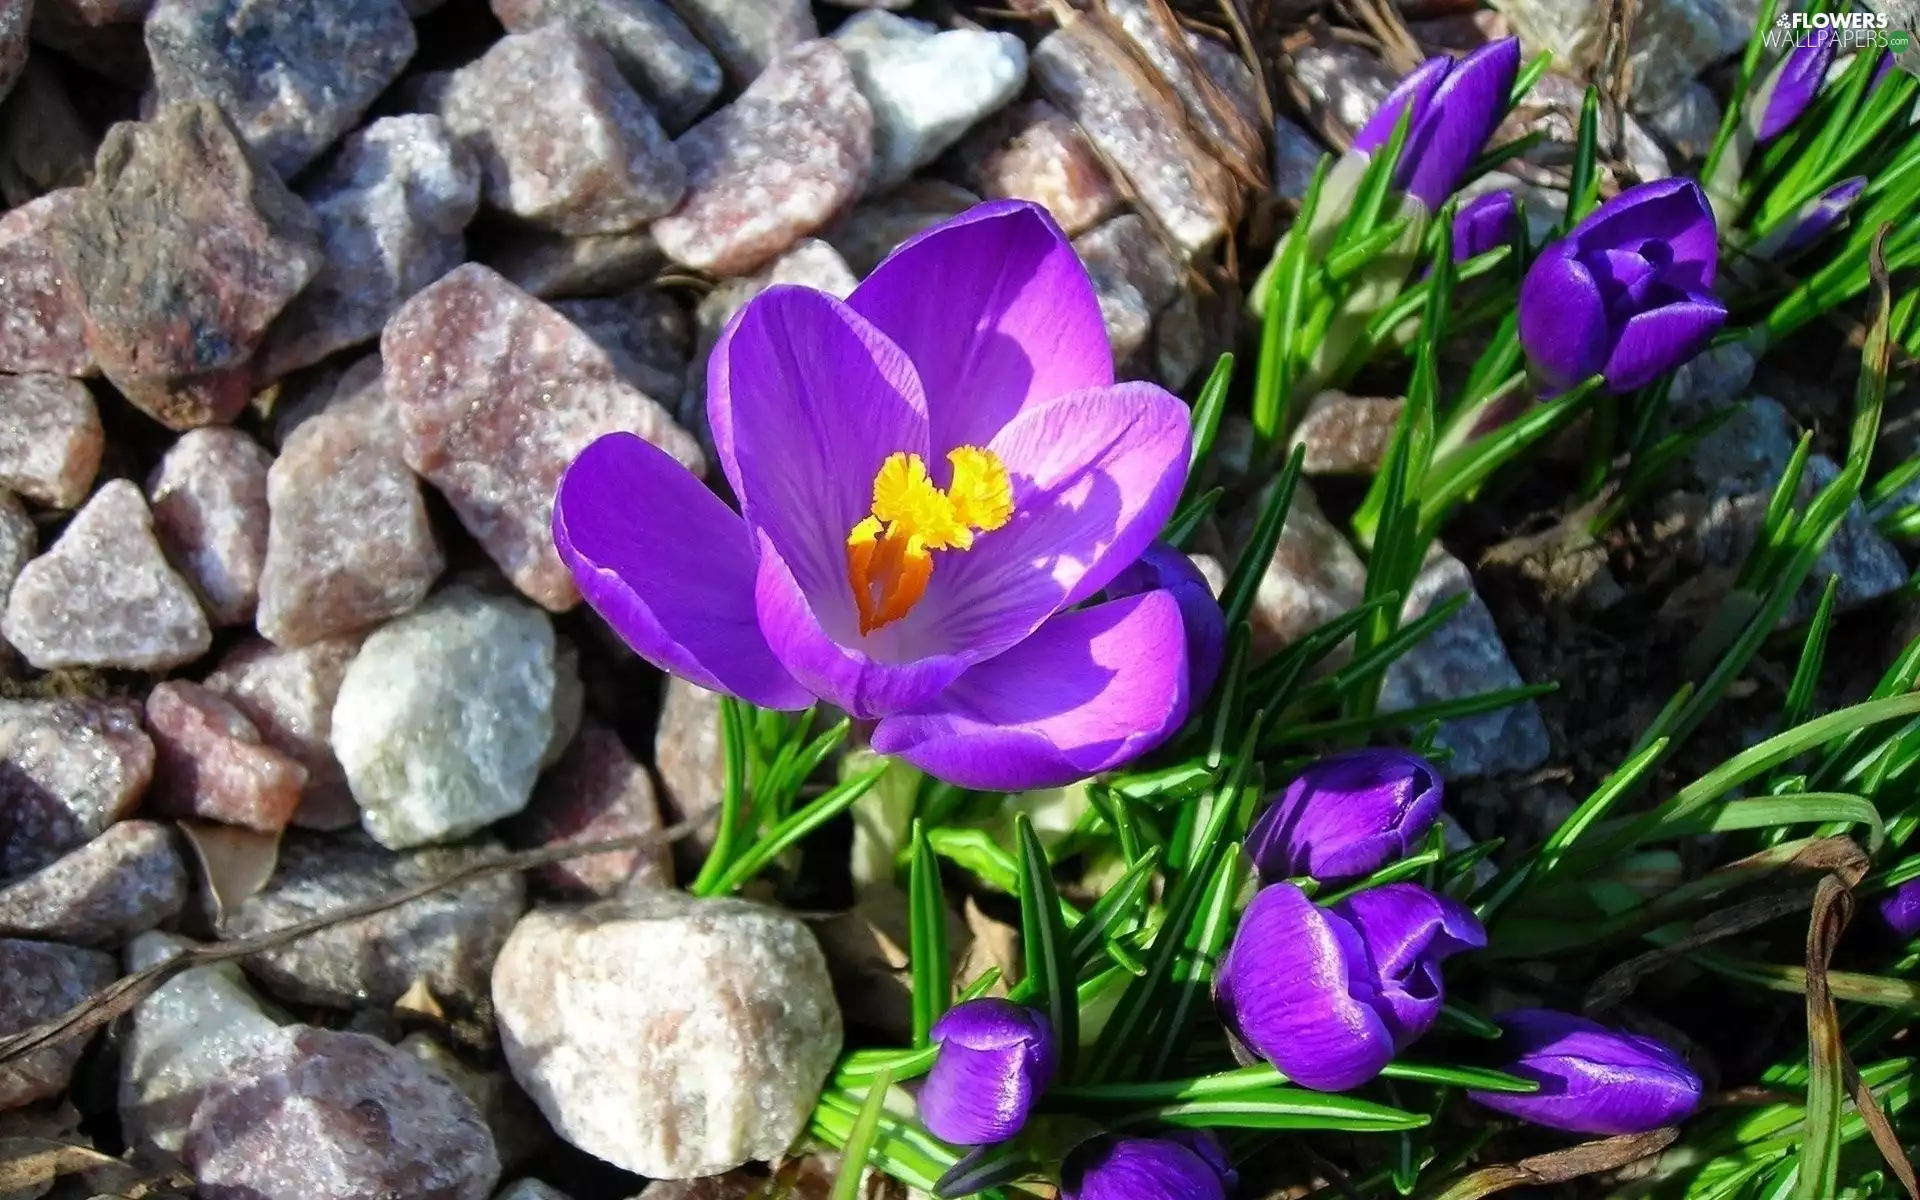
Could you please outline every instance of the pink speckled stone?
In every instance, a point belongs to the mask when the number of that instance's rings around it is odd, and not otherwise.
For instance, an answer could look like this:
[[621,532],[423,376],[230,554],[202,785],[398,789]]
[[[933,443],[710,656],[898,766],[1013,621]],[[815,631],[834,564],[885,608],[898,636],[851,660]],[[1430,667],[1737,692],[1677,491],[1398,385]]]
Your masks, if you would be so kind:
[[109,945],[158,926],[181,912],[188,894],[188,873],[167,826],[144,820],[126,820],[110,826],[100,836],[31,875],[0,889],[0,934],[92,945]]
[[166,815],[201,818],[275,834],[286,826],[300,798],[307,772],[296,761],[268,746],[241,710],[204,686],[183,680],[165,680],[147,696],[144,718],[158,755],[155,783],[149,802],[153,811]]
[[675,0],[676,9],[711,48],[730,76],[739,84],[748,84],[772,66],[782,52],[819,36],[819,30],[809,0]]
[[690,190],[678,209],[652,227],[660,246],[675,261],[720,275],[748,274],[833,218],[862,194],[871,164],[873,116],[841,48],[825,40],[805,43],[782,55],[731,104],[696,125],[676,143],[689,172]]
[[382,337],[387,394],[398,405],[404,433],[401,448],[409,465],[443,493],[464,525],[522,593],[553,612],[578,604],[579,594],[551,542],[552,499],[562,473],[580,451],[604,432],[630,431],[659,446],[696,472],[705,471],[700,448],[662,406],[627,384],[606,352],[571,322],[485,267],[468,263],[416,296],[395,315]]
[[525,32],[548,24],[568,22],[611,53],[625,78],[655,108],[665,129],[676,133],[690,124],[720,91],[722,83],[720,65],[664,0],[491,0],[491,9],[510,32]]
[[262,638],[251,638],[232,648],[204,682],[207,688],[231,701],[255,726],[265,743],[298,762],[307,771],[307,784],[291,823],[308,828],[334,829],[359,824],[359,811],[346,784],[345,774],[330,746],[333,706],[346,672],[363,639],[356,634],[325,638],[297,649],[283,649]]
[[[542,777],[526,810],[514,820],[512,842],[521,849],[638,835],[663,828],[650,775],[612,731],[590,720],[582,728],[558,763]],[[606,897],[626,886],[671,887],[673,876],[668,846],[663,845],[576,858],[543,869],[538,876],[551,887],[576,897]]]
[[1045,100],[1035,100],[1006,110],[982,124],[961,143],[956,153],[965,182],[984,199],[1026,199],[1046,207],[1069,235],[1084,232],[1119,210],[1124,201],[1094,150],[1071,121]]
[[154,772],[155,748],[140,725],[138,706],[124,701],[66,700],[0,701],[0,880],[37,870],[85,843],[128,814],[142,797]]
[[247,434],[223,427],[188,431],[171,447],[149,478],[147,491],[160,541],[170,559],[195,588],[210,619],[217,625],[244,624],[252,620],[258,599],[258,581],[265,557],[268,525],[267,478],[273,457]]
[[0,375],[0,486],[54,508],[72,508],[84,500],[95,479],[104,449],[104,435],[95,401],[85,384],[56,375],[36,374],[28,375]]
[[[118,978],[117,962],[108,953],[53,943],[0,939],[0,1040],[21,1033],[76,1006],[91,993]],[[42,1049],[0,1068],[0,1111],[59,1093],[64,1090],[90,1039],[79,1036]]]
[[79,188],[62,188],[0,216],[0,371],[15,373],[45,372],[71,376],[91,375],[96,369],[85,336],[85,319],[78,295],[69,285],[65,269],[56,254],[51,226],[68,218],[80,193]]

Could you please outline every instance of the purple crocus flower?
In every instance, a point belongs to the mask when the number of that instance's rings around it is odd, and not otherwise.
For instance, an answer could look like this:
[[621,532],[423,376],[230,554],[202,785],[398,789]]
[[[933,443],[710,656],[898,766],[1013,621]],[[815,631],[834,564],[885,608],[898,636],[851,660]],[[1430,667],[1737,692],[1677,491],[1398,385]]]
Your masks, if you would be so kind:
[[1513,192],[1500,190],[1478,196],[1460,207],[1455,216],[1452,233],[1453,261],[1460,263],[1514,242],[1519,229],[1519,212]]
[[1224,615],[1205,576],[1184,553],[1164,543],[1155,543],[1130,567],[1117,576],[1104,593],[1110,600],[1163,589],[1172,595],[1180,607],[1187,634],[1190,702],[1196,702],[1208,694],[1216,679],[1223,656],[1226,635]]
[[1882,899],[1879,906],[1881,914],[1887,925],[1901,938],[1911,939],[1920,934],[1920,879],[1915,879],[1899,886]]
[[948,1010],[931,1028],[931,1040],[941,1048],[918,1097],[922,1121],[934,1135],[953,1145],[987,1145],[1005,1140],[1021,1130],[1033,1105],[1051,1081],[1058,1063],[1053,1031],[1045,1014],[1001,998],[981,998],[961,1003]]
[[1183,402],[1151,383],[1114,383],[1112,353],[1093,288],[1069,241],[1042,207],[1020,201],[983,204],[903,244],[844,302],[809,288],[773,286],[747,303],[722,335],[709,360],[709,415],[718,459],[742,509],[736,513],[663,453],[636,436],[613,433],[591,444],[570,467],[555,498],[554,539],[586,598],[642,657],[691,681],[767,708],[793,710],[824,700],[876,725],[871,744],[958,786],[1008,791],[1060,785],[1117,766],[1156,746],[1182,724],[1189,705],[1189,656],[1181,596],[1163,587],[1088,605],[1147,549],[1178,501],[1190,451],[1189,414]]
[[1496,1018],[1504,1031],[1500,1045],[1517,1055],[1503,1070],[1540,1083],[1541,1089],[1530,1094],[1469,1091],[1467,1095],[1482,1106],[1547,1127],[1581,1134],[1618,1135],[1646,1132],[1688,1117],[1698,1108],[1704,1087],[1700,1078],[1675,1051],[1654,1039],[1615,1030],[1581,1017],[1544,1009],[1514,1011]]
[[1304,875],[1327,884],[1360,879],[1404,856],[1423,839],[1440,814],[1443,787],[1438,772],[1421,756],[1395,748],[1372,748],[1331,756],[1310,764],[1256,820],[1244,844],[1264,883]]
[[1224,1021],[1248,1047],[1299,1085],[1325,1091],[1341,1091],[1373,1079],[1398,1051],[1425,1033],[1438,1015],[1443,996],[1440,964],[1453,953],[1486,945],[1485,929],[1464,905],[1411,883],[1390,884],[1360,892],[1323,909],[1290,882],[1262,888],[1248,907],[1215,979],[1216,1002]]
[[1444,55],[1427,59],[1399,83],[1354,138],[1352,151],[1369,155],[1388,144],[1403,111],[1412,108],[1409,130],[1395,173],[1394,184],[1434,213],[1452,194],[1505,115],[1520,63],[1519,39],[1510,37],[1489,43],[1460,61]]
[[1565,238],[1548,246],[1528,271],[1519,294],[1518,334],[1534,367],[1552,389],[1566,390],[1598,372],[1612,391],[1627,392],[1645,385],[1699,353],[1726,318],[1726,310],[1711,292],[1718,264],[1717,229],[1704,193],[1693,180],[1674,178],[1639,185],[1624,191],[1576,225]]
[[1800,209],[1786,228],[1777,245],[1756,247],[1756,253],[1776,262],[1784,262],[1818,241],[1845,220],[1853,206],[1864,192],[1869,182],[1866,177],[1853,177],[1833,186]]
[[1061,1200],[1224,1200],[1231,1181],[1223,1176],[1224,1154],[1209,1135],[1200,1135],[1212,1144],[1210,1150],[1199,1149],[1193,1135],[1181,1135],[1176,1139],[1106,1135],[1083,1142],[1068,1154],[1062,1167]]
[[1755,144],[1764,145],[1786,131],[1809,107],[1819,92],[1836,55],[1838,40],[1834,30],[1822,26],[1805,40],[1796,42],[1776,65],[1754,95],[1747,111],[1753,115]]

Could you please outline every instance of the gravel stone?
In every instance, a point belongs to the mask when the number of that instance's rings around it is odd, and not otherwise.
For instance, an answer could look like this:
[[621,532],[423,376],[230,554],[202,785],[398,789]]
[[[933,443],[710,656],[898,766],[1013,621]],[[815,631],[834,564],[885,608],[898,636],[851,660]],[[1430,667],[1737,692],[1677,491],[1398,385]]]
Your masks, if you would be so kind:
[[607,296],[647,285],[665,264],[665,257],[650,231],[572,238],[528,228],[500,237],[485,260],[488,265],[524,291],[543,299]]
[[232,428],[206,428],[188,431],[170,448],[147,481],[147,492],[159,540],[169,559],[194,587],[211,621],[217,625],[250,624],[258,602],[259,579],[265,558],[268,525],[267,480],[273,457],[249,436]]
[[593,339],[607,355],[624,381],[671,410],[681,393],[687,376],[691,330],[686,311],[660,291],[643,289],[612,297],[561,300],[552,307]]
[[610,53],[623,76],[654,109],[663,127],[672,134],[685,129],[718,96],[723,82],[719,63],[664,0],[491,0],[492,10],[511,33],[524,33],[551,24],[567,22]]
[[78,187],[65,187],[28,202],[0,216],[0,370],[12,373],[44,372],[77,377],[97,372],[87,341],[84,308],[58,253],[54,227],[70,219],[81,193]]
[[1362,397],[1331,390],[1314,395],[1296,428],[1292,442],[1305,447],[1303,470],[1310,475],[1372,475],[1379,469],[1405,406],[1403,397]]
[[[514,822],[509,840],[516,848],[525,849],[646,834],[663,828],[650,773],[636,760],[614,732],[591,721],[582,728],[558,763],[541,778],[528,807]],[[573,859],[542,869],[537,875],[545,884],[573,898],[609,897],[627,887],[672,887],[673,873],[669,847],[663,843],[652,847],[606,853]]]
[[[42,1021],[58,1016],[117,978],[116,962],[109,954],[56,943],[0,938],[0,1040],[22,1032]],[[90,1039],[78,1037],[46,1047],[0,1068],[0,1111],[62,1093]]]
[[984,199],[1026,199],[1046,207],[1069,236],[1078,235],[1118,212],[1125,202],[1098,156],[1073,122],[1046,100],[1034,100],[1009,108],[983,122],[959,144],[956,157],[963,182]]
[[[23,505],[12,493],[0,488],[0,611],[4,611],[4,603],[19,573],[33,556],[37,547],[37,527]],[[0,654],[4,654],[4,641],[0,641]]]
[[772,66],[782,53],[819,36],[819,29],[808,0],[677,0],[675,8],[706,44],[710,46],[736,84],[749,85]]
[[53,700],[0,700],[0,879],[10,879],[40,869],[95,838],[135,808],[153,776],[155,758],[153,745],[141,727],[138,706],[126,701],[57,699]]
[[96,477],[104,449],[104,435],[95,401],[84,383],[51,374],[0,375],[0,485],[48,507],[73,508],[85,499]]
[[332,711],[343,678],[363,639],[357,634],[326,638],[299,648],[283,649],[262,638],[250,638],[231,649],[204,682],[206,688],[230,701],[256,727],[264,743],[300,764],[307,772],[307,783],[291,823],[308,828],[333,829],[359,824],[360,816],[342,769],[330,746]]
[[186,869],[166,826],[142,820],[126,820],[110,826],[98,837],[29,876],[0,889],[0,935],[35,938],[91,946],[111,945],[168,921],[183,909],[189,892]]
[[[1628,56],[1632,88],[1627,104],[1635,112],[1655,112],[1675,101],[1705,66],[1739,52],[1752,28],[1752,16],[1742,20],[1724,0],[1646,0],[1636,12]],[[1583,0],[1501,0],[1495,7],[1505,16],[1528,55],[1551,49],[1557,69],[1581,75],[1598,64],[1606,42],[1607,12]]]
[[305,768],[288,756],[264,744],[260,734],[239,708],[204,686],[184,680],[167,680],[154,687],[145,701],[146,724],[157,750],[157,766],[150,806],[153,811],[173,816],[196,817],[272,834],[284,829],[299,802],[306,782]]
[[863,203],[827,228],[821,236],[840,254],[855,277],[866,277],[891,253],[910,238],[977,205],[981,198],[959,186],[929,178],[910,181],[885,194]]

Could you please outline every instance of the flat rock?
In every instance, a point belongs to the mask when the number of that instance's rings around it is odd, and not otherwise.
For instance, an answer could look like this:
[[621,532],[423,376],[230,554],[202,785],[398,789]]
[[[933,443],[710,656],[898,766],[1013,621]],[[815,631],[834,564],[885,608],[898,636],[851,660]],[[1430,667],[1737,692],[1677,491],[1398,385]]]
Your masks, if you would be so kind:
[[[0,938],[0,1040],[22,1032],[43,1021],[60,1015],[118,977],[117,965],[111,956],[100,951],[53,943]],[[63,1092],[90,1039],[77,1037],[38,1050],[0,1068],[0,1111]]]
[[399,407],[406,462],[444,495],[462,522],[520,591],[554,612],[577,605],[580,595],[552,543],[552,500],[561,476],[574,457],[598,436],[618,430],[637,433],[699,473],[705,466],[696,440],[675,425],[668,411],[624,381],[609,355],[567,319],[483,266],[468,263],[410,300],[391,321],[381,339],[388,394]]
[[358,631],[414,608],[424,599],[445,564],[416,478],[394,446],[396,422],[375,403],[372,410],[331,412],[314,418],[290,435],[268,475],[269,522],[266,559],[261,576],[257,627],[274,644],[291,648]]
[[1125,202],[1093,148],[1071,120],[1044,99],[1015,105],[984,121],[964,138],[955,152],[962,180],[984,199],[1025,199],[1044,206],[1069,236],[1081,234],[1117,212]]
[[18,574],[32,557],[37,547],[37,527],[21,502],[10,492],[0,489],[0,600],[7,596]]
[[606,353],[622,378],[640,392],[671,408],[685,387],[690,350],[691,327],[686,311],[660,291],[641,288],[618,296],[568,299],[556,302],[552,307],[588,335]]
[[[1382,682],[1379,706],[1384,713],[1519,687],[1525,682],[1514,666],[1489,610],[1474,589],[1470,573],[1463,564],[1437,547],[1409,590],[1401,618],[1403,624],[1417,620],[1437,605],[1460,593],[1470,594],[1466,604],[1388,667]],[[1530,771],[1546,761],[1552,748],[1537,704],[1528,700],[1494,711],[1440,722],[1436,742],[1452,752],[1441,771],[1452,780]]]
[[[516,848],[524,849],[648,834],[663,828],[651,777],[614,732],[596,723],[586,723],[557,763],[543,775],[526,810],[513,823],[509,839]],[[669,847],[663,843],[653,846],[576,858],[542,869],[537,876],[549,886],[573,898],[607,897],[627,887],[672,887],[673,873]]]
[[501,1171],[490,1132],[472,1102],[453,1085],[400,1050],[370,1036],[291,1025],[263,1036],[251,1051],[231,1065],[228,1076],[208,1088],[192,1120],[182,1156],[206,1200],[362,1200],[370,1196],[437,1197],[446,1200],[487,1200]]
[[677,0],[675,7],[705,43],[711,47],[725,69],[738,85],[747,85],[772,66],[783,52],[819,36],[819,29],[808,0]]
[[69,186],[30,201],[0,216],[0,370],[12,373],[44,372],[70,376],[89,375],[97,370],[86,341],[84,309],[57,251],[54,227],[70,218],[81,191]]
[[[150,1148],[177,1155],[182,1148],[191,1118],[209,1089],[228,1074],[233,1064],[255,1050],[280,1027],[247,983],[238,965],[229,962],[190,967],[172,978],[136,1006],[128,1017],[121,1047],[118,1108],[128,1140],[137,1148]],[[170,959],[194,944],[182,938],[158,932],[138,936],[124,952],[127,969],[134,972]]]
[[[525,906],[524,885],[517,874],[507,873],[446,889],[370,917],[331,927],[284,947],[249,956],[244,965],[271,992],[290,1001],[344,1008],[389,1007],[420,979],[438,996],[469,1002],[484,995],[495,958]],[[282,843],[278,866],[266,887],[224,916],[219,928],[222,938],[252,937],[310,917],[363,904],[445,877],[500,853],[497,843],[481,842],[395,854],[358,832],[322,835],[292,829]]]
[[160,670],[189,663],[207,651],[212,631],[190,586],[169,564],[155,536],[152,516],[138,488],[127,480],[115,480],[102,487],[75,516],[49,550],[23,568],[11,591],[0,632],[29,662],[42,669],[71,666],[117,667],[132,670]]
[[1026,50],[1018,36],[980,29],[946,30],[877,10],[857,14],[835,32],[834,39],[848,56],[861,91],[873,112],[873,162],[867,185],[868,192],[880,192],[899,184],[951,146],[977,122],[1006,105],[1019,93],[1026,77]]
[[0,889],[0,934],[92,946],[112,945],[171,919],[181,911],[189,894],[186,869],[166,826],[143,820],[127,820],[111,825],[98,837],[30,875]]
[[1372,475],[1379,469],[1404,409],[1403,397],[1364,397],[1331,390],[1313,396],[1294,431],[1293,444],[1304,447],[1303,471],[1311,475]]
[[520,811],[526,805],[554,728],[555,646],[551,624],[543,613],[512,598],[489,596],[460,584],[370,635],[348,668],[336,701],[331,739],[371,836],[393,850],[453,840]]
[[467,147],[436,116],[416,114],[384,118],[351,135],[319,174],[301,185],[301,194],[316,215],[325,264],[309,286],[288,307],[269,332],[257,378],[275,379],[344,349],[376,339],[389,316],[404,300],[466,260],[464,230],[479,206],[479,165]]
[[735,101],[690,129],[676,144],[688,171],[689,191],[679,207],[653,227],[661,249],[674,261],[718,275],[747,275],[825,224],[858,197],[865,186],[872,158],[873,113],[841,48],[824,39],[799,46],[777,58]]
[[53,374],[0,375],[0,485],[50,508],[73,508],[88,496],[99,467],[104,447],[104,435],[95,401],[85,384]]
[[611,54],[621,73],[654,110],[665,130],[674,134],[686,128],[719,94],[723,81],[719,63],[664,0],[490,0],[493,11],[510,33],[523,33],[551,24],[568,23]]
[[[1627,103],[1636,112],[1655,112],[1678,98],[1704,67],[1739,51],[1753,24],[1750,16],[1743,22],[1724,0],[1647,0],[1636,13],[1627,57],[1633,87]],[[1495,6],[1505,16],[1529,56],[1550,48],[1558,69],[1580,75],[1599,64],[1605,49],[1607,22],[1605,12],[1582,0],[1502,0]]]
[[155,758],[153,745],[141,727],[138,706],[128,701],[60,699],[20,701],[0,700],[0,879],[11,879],[51,864],[68,852],[86,844],[134,809],[152,778]]
[[359,811],[347,786],[345,774],[330,746],[332,712],[342,680],[363,639],[357,635],[344,635],[285,650],[262,638],[251,638],[231,648],[204,682],[206,688],[230,701],[256,728],[265,744],[294,760],[306,771],[307,783],[291,823],[308,828],[335,829],[359,823]]
[[266,744],[253,724],[235,705],[198,683],[167,679],[150,691],[145,704],[146,724],[157,750],[157,766],[150,806],[153,811],[173,816],[200,818],[276,834],[290,821],[306,782],[306,770],[293,759]]
[[1163,94],[1143,92],[1127,68],[1129,50],[1093,20],[1079,20],[1046,36],[1034,49],[1030,66],[1045,95],[1084,132],[1110,164],[1124,176],[1137,199],[1188,258],[1203,253],[1226,234],[1235,188],[1224,167],[1187,134],[1185,112]]
[[318,6],[289,5],[275,0],[158,0],[145,24],[145,39],[152,63],[157,101],[162,108],[192,101],[211,101],[228,114],[249,146],[282,177],[289,179],[356,124],[371,102],[397,78],[417,47],[413,25],[400,0],[342,0]]
[[841,1022],[823,957],[807,925],[786,912],[735,899],[698,899],[671,890],[638,892],[583,908],[538,910],[517,925],[494,970],[493,997],[508,1066],[563,1139],[623,1168],[654,1177],[681,1178],[715,1174],[751,1160],[778,1158],[801,1131],[842,1044]]
[[202,102],[167,108],[150,123],[122,123],[110,129],[96,159],[96,176],[80,197],[70,220],[54,226],[61,259],[86,308],[88,345],[106,375],[133,403],[173,429],[230,421],[250,399],[248,359],[268,325],[317,272],[322,264],[314,215],[245,149],[233,127],[216,106]]
[[1144,218],[1128,212],[1075,239],[1074,247],[1087,269],[1099,301],[1117,365],[1125,364],[1146,345],[1158,312],[1173,300],[1180,288],[1182,267]]
[[203,428],[186,432],[166,453],[148,480],[147,492],[160,542],[172,563],[194,587],[210,620],[218,626],[250,623],[257,607],[260,575],[265,558],[268,525],[267,482],[272,456],[248,435],[230,428]]
[[977,205],[981,198],[965,189],[937,179],[914,179],[880,196],[867,200],[828,227],[820,236],[837,250],[855,277],[867,277],[891,252],[913,237]]
[[610,54],[567,24],[549,24],[501,39],[478,61],[454,73],[438,106],[449,127],[473,148],[483,170],[485,199],[492,207],[568,236],[631,232],[673,209],[687,190],[687,169],[650,108],[621,76]]

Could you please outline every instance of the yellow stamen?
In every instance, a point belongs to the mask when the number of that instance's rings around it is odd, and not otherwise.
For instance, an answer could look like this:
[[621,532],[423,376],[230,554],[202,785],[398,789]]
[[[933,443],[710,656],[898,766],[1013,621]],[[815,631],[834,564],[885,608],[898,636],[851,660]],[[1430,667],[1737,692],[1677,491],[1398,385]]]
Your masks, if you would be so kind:
[[863,635],[903,618],[926,592],[933,568],[932,550],[969,550],[976,534],[1003,528],[1013,513],[1011,482],[1004,465],[990,450],[963,445],[948,454],[954,480],[946,492],[934,486],[924,461],[917,454],[897,453],[885,459],[874,479],[872,513],[856,524],[847,537],[848,572]]

